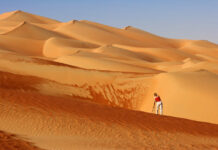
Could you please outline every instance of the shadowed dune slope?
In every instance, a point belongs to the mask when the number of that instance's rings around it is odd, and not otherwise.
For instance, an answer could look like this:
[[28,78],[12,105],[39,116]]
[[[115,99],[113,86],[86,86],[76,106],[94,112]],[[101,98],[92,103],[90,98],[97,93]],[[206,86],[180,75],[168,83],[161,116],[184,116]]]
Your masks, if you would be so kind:
[[30,143],[23,140],[22,141],[20,137],[19,139],[16,135],[12,134],[9,134],[5,132],[1,131],[0,132],[0,150],[43,150],[39,148],[38,148]]

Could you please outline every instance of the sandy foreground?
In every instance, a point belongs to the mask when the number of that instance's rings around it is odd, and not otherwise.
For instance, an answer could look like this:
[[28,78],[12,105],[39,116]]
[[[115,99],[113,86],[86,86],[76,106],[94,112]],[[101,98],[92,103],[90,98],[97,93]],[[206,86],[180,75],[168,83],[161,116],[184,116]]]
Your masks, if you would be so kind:
[[[193,150],[218,150],[218,96],[217,92],[218,86],[218,45],[204,40],[181,40],[164,38],[130,26],[120,29],[85,20],[74,20],[67,22],[62,22],[21,11],[14,11],[0,15],[0,150],[81,150],[85,149],[90,150],[169,150]],[[152,114],[153,96],[154,91],[158,93],[163,100],[164,116]]]

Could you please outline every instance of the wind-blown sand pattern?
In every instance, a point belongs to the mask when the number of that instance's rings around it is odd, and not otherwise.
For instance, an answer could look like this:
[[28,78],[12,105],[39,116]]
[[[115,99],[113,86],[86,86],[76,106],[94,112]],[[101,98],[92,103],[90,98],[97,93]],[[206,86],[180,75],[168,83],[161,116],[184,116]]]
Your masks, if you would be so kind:
[[[218,150],[218,96],[217,92],[218,86],[218,45],[207,41],[181,40],[164,38],[130,26],[121,29],[83,20],[73,20],[66,23],[20,11],[0,14],[0,139],[0,150],[10,149],[15,150],[20,149],[29,150],[44,149],[48,150],[97,149],[142,150],[146,149],[150,150],[187,149]],[[163,101],[164,109],[164,116],[152,114],[153,92],[158,92]]]

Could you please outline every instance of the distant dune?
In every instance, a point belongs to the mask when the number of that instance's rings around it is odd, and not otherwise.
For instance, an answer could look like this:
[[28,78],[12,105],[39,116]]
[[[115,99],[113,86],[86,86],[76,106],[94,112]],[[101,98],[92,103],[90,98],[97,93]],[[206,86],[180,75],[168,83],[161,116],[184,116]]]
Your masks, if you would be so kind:
[[[218,144],[218,98],[217,94],[218,84],[218,45],[205,40],[183,40],[164,38],[131,26],[125,27],[121,29],[85,20],[74,20],[67,22],[62,22],[18,10],[0,15],[0,146],[0,150],[39,150],[39,148],[49,150],[58,150],[85,149],[90,150],[97,149],[142,150],[146,149],[153,150],[165,150],[172,149],[185,150],[189,149],[198,150],[218,150]],[[164,116],[152,114],[154,91],[162,97]]]

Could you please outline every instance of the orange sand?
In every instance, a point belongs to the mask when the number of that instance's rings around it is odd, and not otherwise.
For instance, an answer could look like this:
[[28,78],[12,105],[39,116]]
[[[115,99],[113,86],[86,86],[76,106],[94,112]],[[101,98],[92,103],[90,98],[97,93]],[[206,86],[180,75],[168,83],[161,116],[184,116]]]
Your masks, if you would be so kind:
[[43,150],[41,149],[40,149],[33,145],[33,144],[20,139],[20,138],[16,136],[13,134],[9,134],[2,131],[0,131],[0,150],[14,150],[12,149],[21,150]]
[[[78,21],[74,20],[65,23],[21,11],[15,11],[0,15],[0,131],[0,143],[4,149],[9,145],[11,150],[20,149],[37,149],[31,143],[43,149],[51,150],[92,149],[135,149],[140,150],[193,149],[214,150],[218,149],[218,114],[217,110],[218,102],[217,90],[218,86],[218,45],[207,41],[181,40],[164,38],[130,26],[120,29],[85,20]],[[154,92],[160,93],[164,106],[164,116],[151,114]],[[16,134],[19,138],[12,136],[5,132]]]

